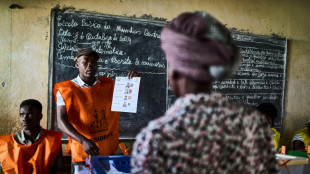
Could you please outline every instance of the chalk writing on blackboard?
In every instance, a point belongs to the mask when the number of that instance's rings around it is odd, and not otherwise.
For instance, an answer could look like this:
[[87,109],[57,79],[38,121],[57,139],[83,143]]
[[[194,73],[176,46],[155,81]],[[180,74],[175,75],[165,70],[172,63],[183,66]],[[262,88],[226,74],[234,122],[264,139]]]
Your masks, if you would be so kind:
[[130,70],[138,71],[141,75],[141,85],[137,113],[120,113],[120,136],[123,138],[134,138],[141,128],[147,125],[148,121],[164,114],[166,110],[166,93],[167,79],[166,75],[167,65],[164,55],[160,48],[160,43],[159,41],[161,29],[164,23],[135,19],[125,18],[116,16],[92,14],[76,12],[65,12],[56,10],[53,12],[54,18],[53,43],[51,50],[53,50],[51,57],[51,67],[53,67],[50,88],[52,88],[52,84],[66,80],[70,80],[76,77],[78,73],[73,61],[76,52],[79,48],[90,47],[99,53],[100,58],[98,61],[98,76],[110,76],[113,80],[117,76],[126,76]]
[[[232,36],[240,50],[242,57],[242,62],[234,77],[221,82],[213,82],[213,91],[220,92],[224,94],[228,98],[236,102],[250,105],[254,108],[264,102],[271,102],[276,106],[279,112],[274,124],[276,129],[282,131],[283,104],[284,100],[285,75],[286,65],[286,55],[287,43],[285,39],[273,38],[242,33],[232,32]],[[168,105],[172,105],[175,100],[175,97],[168,85]]]
[[258,106],[261,102],[271,102],[278,108],[278,116],[275,121],[275,128],[281,131],[282,127],[283,104],[284,98],[285,77],[286,61],[286,55],[287,43],[285,39],[274,38],[237,33],[233,33],[232,35],[240,50],[242,57],[242,63],[235,76],[231,79],[226,80],[222,82],[215,82],[213,85],[213,89],[224,93],[228,98],[238,102],[248,104],[254,107]]
[[[126,76],[129,70],[137,70],[141,75],[141,85],[137,113],[121,113],[120,118],[120,134],[121,138],[134,138],[137,133],[151,120],[163,115],[168,107],[174,103],[175,98],[168,83],[167,74],[168,67],[165,56],[160,48],[160,33],[162,28],[165,23],[156,21],[150,21],[116,16],[77,12],[66,12],[54,9],[53,13],[50,62],[50,78],[49,89],[50,93],[54,83],[66,80],[70,80],[76,77],[78,73],[73,61],[76,52],[79,48],[90,47],[98,52],[100,56],[98,63],[98,76],[108,76],[113,79],[117,76]],[[286,63],[286,55],[287,43],[285,39],[261,36],[246,33],[232,32],[233,38],[240,50],[243,59],[240,67],[233,78],[220,82],[213,83],[213,90],[224,93],[228,98],[237,102],[248,104],[255,107],[262,102],[270,102],[274,103],[279,111],[279,115],[276,120],[275,125],[277,129],[281,131],[283,110]],[[50,120],[55,122],[55,118]]]

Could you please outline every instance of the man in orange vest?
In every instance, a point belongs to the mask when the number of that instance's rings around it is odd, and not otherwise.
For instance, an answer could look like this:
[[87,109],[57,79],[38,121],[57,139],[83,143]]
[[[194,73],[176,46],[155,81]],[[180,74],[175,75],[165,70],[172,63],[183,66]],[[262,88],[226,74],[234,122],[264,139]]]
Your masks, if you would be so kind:
[[[95,75],[97,71],[99,57],[98,53],[90,48],[84,48],[77,51],[75,59],[75,66],[79,71],[79,75],[74,79],[55,84],[53,91],[57,102],[57,118],[58,126],[69,138],[67,149],[67,153],[71,153],[73,164],[83,164],[87,156],[92,155],[110,155],[117,150],[119,141],[119,130],[118,126],[119,120],[119,112],[111,112],[112,97],[114,88],[114,81],[108,77],[96,77]],[[138,73],[134,71],[129,71],[128,78],[137,77]]]
[[42,173],[52,173],[56,172],[57,162],[56,158],[60,151],[61,143],[62,132],[48,130],[41,128],[40,123],[41,118],[42,120],[42,106],[40,102],[36,100],[32,99],[24,100],[20,105],[20,120],[23,130],[14,134],[0,136],[0,161],[3,173],[17,173],[21,174],[26,173],[26,174],[35,173],[37,174]]

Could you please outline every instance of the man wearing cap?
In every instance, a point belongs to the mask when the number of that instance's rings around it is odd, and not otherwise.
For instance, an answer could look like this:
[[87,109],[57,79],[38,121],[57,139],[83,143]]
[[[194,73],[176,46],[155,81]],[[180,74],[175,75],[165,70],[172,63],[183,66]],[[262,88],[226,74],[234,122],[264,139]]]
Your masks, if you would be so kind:
[[291,144],[292,150],[306,150],[304,149],[308,146],[306,145],[310,146],[310,119],[309,121],[306,125],[306,127],[292,133],[293,137],[291,140]]
[[[72,157],[72,162],[79,164],[84,162],[89,155],[110,155],[117,150],[119,139],[119,130],[118,126],[119,120],[119,112],[112,112],[111,110],[112,98],[114,86],[114,81],[108,77],[96,77],[95,75],[97,71],[99,57],[98,53],[90,48],[84,48],[77,51],[75,59],[75,66],[79,71],[79,75],[74,79],[55,84],[53,91],[57,102],[57,118],[58,126],[69,138],[67,149],[67,153],[71,153]],[[134,71],[129,71],[128,78],[138,76],[138,73]]]
[[183,13],[173,20],[163,28],[160,39],[162,48],[169,64],[169,82],[174,93],[178,97],[174,104],[167,111],[164,116],[150,122],[136,137],[132,153],[131,167],[131,173],[270,173],[278,173],[278,166],[275,156],[275,151],[273,147],[271,133],[266,119],[251,107],[231,102],[221,94],[212,92],[212,82],[216,80],[222,80],[233,75],[238,66],[240,59],[239,52],[227,28],[209,14],[201,12]]

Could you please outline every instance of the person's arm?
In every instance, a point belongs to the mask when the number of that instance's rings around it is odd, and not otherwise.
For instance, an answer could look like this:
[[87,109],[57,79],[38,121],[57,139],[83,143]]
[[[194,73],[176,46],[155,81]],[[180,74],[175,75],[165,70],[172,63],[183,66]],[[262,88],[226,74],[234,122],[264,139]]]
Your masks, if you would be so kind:
[[61,106],[57,106],[57,118],[58,126],[63,133],[72,138],[78,142],[82,145],[85,152],[89,155],[99,155],[99,149],[95,143],[91,140],[85,137],[81,134],[69,123],[65,105],[59,105]]

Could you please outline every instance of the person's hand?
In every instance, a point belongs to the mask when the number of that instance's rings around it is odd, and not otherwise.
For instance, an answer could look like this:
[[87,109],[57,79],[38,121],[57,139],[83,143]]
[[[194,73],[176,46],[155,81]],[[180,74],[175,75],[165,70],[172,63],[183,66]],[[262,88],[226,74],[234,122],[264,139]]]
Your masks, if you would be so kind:
[[130,79],[134,77],[140,77],[140,74],[138,72],[134,71],[130,71],[128,74],[128,78]]
[[96,142],[94,142],[91,140],[86,138],[84,139],[83,139],[82,143],[81,143],[84,150],[88,155],[90,155],[94,156],[99,155],[99,149],[95,143]]

